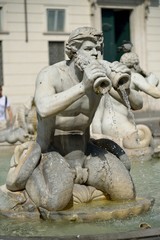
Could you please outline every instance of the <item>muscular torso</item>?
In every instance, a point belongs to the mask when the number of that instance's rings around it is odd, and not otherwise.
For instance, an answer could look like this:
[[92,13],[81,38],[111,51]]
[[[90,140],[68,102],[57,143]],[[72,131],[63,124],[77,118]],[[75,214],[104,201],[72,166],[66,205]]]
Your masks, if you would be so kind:
[[[55,129],[57,129],[65,131],[80,131],[84,132],[87,129],[91,122],[100,100],[100,96],[95,93],[94,93],[93,89],[90,89],[86,94],[76,101],[63,111],[56,115]],[[71,73],[69,67],[65,65],[64,67],[64,64],[61,68],[61,65],[58,70],[61,81],[61,83],[56,89],[57,92],[61,92],[66,90],[69,89],[75,85],[79,83],[77,79],[74,78]]]
[[[38,128],[38,142],[42,144],[39,145],[43,145],[44,151],[48,151],[48,148],[56,148],[63,156],[71,152],[76,150],[85,151],[89,133],[89,127],[92,121],[95,112],[99,103],[101,96],[94,93],[93,89],[90,89],[81,97],[64,110],[55,115],[52,115],[43,119],[43,118],[39,117]],[[56,79],[56,83],[55,88],[56,93],[59,93],[69,89],[79,83],[77,78],[76,80],[73,75],[72,75],[68,66],[62,62],[52,67],[56,67],[58,71],[59,79]],[[53,81],[55,81],[54,76],[53,77]]]

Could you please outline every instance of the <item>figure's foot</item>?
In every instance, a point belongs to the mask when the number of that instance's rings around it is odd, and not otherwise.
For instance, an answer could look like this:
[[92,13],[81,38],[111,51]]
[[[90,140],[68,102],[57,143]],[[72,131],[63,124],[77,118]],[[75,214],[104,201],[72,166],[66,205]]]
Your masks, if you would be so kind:
[[4,185],[0,187],[0,215],[6,216],[9,217],[26,217],[39,218],[39,213],[36,207],[32,201],[29,198],[26,192],[24,191],[19,191],[15,192],[9,191],[6,187],[6,185]]
[[17,146],[15,149],[14,154],[11,159],[10,165],[10,169],[7,176],[6,184],[8,189],[12,191],[16,191],[23,190],[25,187],[27,181],[30,176],[40,160],[41,153],[41,149],[38,143],[34,142],[35,141],[30,141]]

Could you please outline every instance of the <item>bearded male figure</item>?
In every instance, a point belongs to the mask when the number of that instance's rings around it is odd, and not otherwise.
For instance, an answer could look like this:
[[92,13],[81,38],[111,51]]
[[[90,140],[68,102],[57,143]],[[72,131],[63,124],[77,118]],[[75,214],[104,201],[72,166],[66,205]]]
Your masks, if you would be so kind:
[[32,150],[25,161],[27,162],[32,156],[35,161],[34,166],[29,171],[22,185],[19,179],[19,184],[16,183],[17,179],[13,180],[10,174],[8,174],[7,188],[12,191],[17,191],[21,188],[26,190],[30,198],[37,206],[49,210],[47,211],[60,210],[66,208],[72,198],[74,184],[84,184],[87,186],[91,186],[101,191],[112,200],[129,200],[135,198],[135,192],[134,185],[127,166],[118,158],[113,154],[99,147],[90,141],[90,125],[103,93],[110,94],[123,103],[121,91],[119,89],[119,84],[124,85],[133,109],[138,109],[142,107],[142,100],[139,94],[133,90],[129,90],[129,81],[125,80],[120,82],[115,80],[115,76],[119,73],[129,76],[130,72],[126,66],[118,62],[109,63],[109,62],[102,60],[102,54],[103,38],[102,33],[91,27],[82,27],[73,31],[70,36],[65,50],[70,60],[65,60],[43,69],[39,74],[36,81],[35,100],[38,118],[37,139],[37,143],[34,143],[34,149],[43,154],[35,160]]

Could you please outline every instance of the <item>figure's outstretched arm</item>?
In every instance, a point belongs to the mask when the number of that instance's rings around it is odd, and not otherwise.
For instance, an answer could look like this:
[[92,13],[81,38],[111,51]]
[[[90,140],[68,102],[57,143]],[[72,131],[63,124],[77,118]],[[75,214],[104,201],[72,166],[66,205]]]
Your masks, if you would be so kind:
[[[125,92],[126,92],[126,96],[127,96],[132,110],[138,110],[142,108],[143,106],[143,100],[141,95],[136,90],[129,88],[131,89],[126,89]],[[128,107],[126,103],[123,98],[121,91],[119,90],[116,91],[116,90],[112,88],[110,92],[110,95],[115,99],[124,105],[124,106]]]
[[122,90],[126,92],[126,96],[128,99],[130,103],[130,105],[133,110],[137,110],[142,108],[143,104],[143,101],[141,95],[130,87],[131,79],[131,73],[130,69],[123,64],[119,62],[116,61],[112,63],[110,63],[106,61],[102,61],[102,64],[105,68],[107,72],[107,75],[110,79],[112,83],[112,87],[110,91],[110,95],[118,101],[124,105],[127,106],[126,102],[124,99],[121,88]]
[[138,90],[142,91],[151,96],[155,98],[160,98],[160,90],[155,84],[154,85],[152,80],[152,82],[146,81],[148,80],[139,74],[137,73],[132,73],[131,76],[132,87]]

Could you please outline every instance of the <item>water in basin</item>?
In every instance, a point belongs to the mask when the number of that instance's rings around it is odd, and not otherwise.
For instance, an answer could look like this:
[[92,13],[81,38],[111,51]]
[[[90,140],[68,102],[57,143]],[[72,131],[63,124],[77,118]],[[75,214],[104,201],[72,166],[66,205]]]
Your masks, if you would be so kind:
[[[155,158],[147,161],[132,162],[132,167],[131,174],[136,187],[137,195],[139,197],[154,198],[155,202],[151,210],[144,214],[134,217],[123,220],[119,220],[101,221],[89,223],[77,223],[73,222],[57,223],[51,221],[24,219],[12,219],[0,217],[0,235],[7,236],[57,236],[78,235],[82,235],[101,234],[119,232],[125,232],[135,230],[139,230],[139,225],[144,222],[151,226],[152,228],[156,228],[160,226],[160,193],[159,189],[160,175],[160,159]],[[6,176],[8,172],[10,159],[13,152],[13,148],[8,148],[4,150],[0,149],[0,167],[1,171],[0,178],[0,185],[5,184]]]

